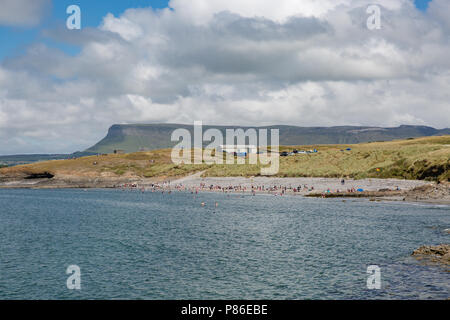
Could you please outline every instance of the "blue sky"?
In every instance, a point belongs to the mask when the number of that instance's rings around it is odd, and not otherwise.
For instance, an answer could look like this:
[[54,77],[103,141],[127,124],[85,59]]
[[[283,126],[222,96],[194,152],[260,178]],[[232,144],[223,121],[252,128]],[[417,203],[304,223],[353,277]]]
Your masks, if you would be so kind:
[[[168,6],[168,0],[82,0],[75,1],[73,0],[58,0],[53,2],[51,10],[46,16],[44,20],[39,26],[31,28],[21,27],[4,27],[0,26],[0,39],[3,39],[0,43],[0,60],[6,57],[16,55],[26,49],[27,45],[38,41],[44,43],[49,46],[53,46],[73,54],[77,52],[77,48],[54,42],[42,36],[42,30],[49,28],[58,23],[64,23],[67,18],[66,9],[69,5],[76,4],[82,9],[82,27],[96,27],[101,23],[102,19],[108,12],[118,16],[129,8],[142,8],[146,7],[159,8],[164,8]],[[432,0],[415,0],[416,7],[421,10],[426,11],[428,4]]]
[[426,10],[428,6],[428,3],[432,1],[430,0],[415,0],[416,7],[420,9],[421,10]]
[[76,48],[71,48],[65,45],[57,43],[53,43],[48,39],[43,38],[41,33],[44,29],[52,27],[59,23],[64,24],[68,16],[66,13],[66,7],[75,4],[81,7],[82,13],[82,27],[95,27],[99,25],[106,14],[111,13],[117,16],[124,12],[127,8],[142,8],[146,7],[159,8],[164,8],[168,6],[168,0],[73,0],[58,0],[53,1],[51,11],[46,15],[44,20],[39,26],[30,28],[24,27],[8,27],[0,26],[0,39],[3,39],[0,43],[0,60],[6,57],[15,55],[23,51],[29,44],[37,41],[45,43],[50,46],[55,46],[69,53],[76,51]]

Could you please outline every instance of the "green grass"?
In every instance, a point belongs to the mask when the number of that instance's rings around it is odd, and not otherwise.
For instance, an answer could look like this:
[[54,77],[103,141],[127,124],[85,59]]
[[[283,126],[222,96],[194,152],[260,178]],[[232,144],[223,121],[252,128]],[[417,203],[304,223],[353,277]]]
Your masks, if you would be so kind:
[[[364,178],[395,178],[450,181],[450,136],[442,136],[393,141],[389,142],[378,142],[348,145],[320,145],[289,147],[280,147],[280,151],[307,150],[316,148],[319,152],[315,154],[302,154],[286,157],[280,157],[280,168],[277,177],[346,177],[359,179]],[[257,176],[261,175],[261,165],[239,164],[230,165],[184,164],[177,165],[171,162],[171,149],[165,149],[148,152],[143,152],[127,154],[111,154],[104,156],[93,156],[76,159],[47,161],[26,165],[0,169],[0,176],[4,174],[8,175],[47,172],[57,175],[69,175],[96,177],[101,176],[161,178],[184,176],[201,171],[205,171],[204,176],[240,176],[244,177]],[[349,147],[352,151],[341,151]]]
[[[306,150],[316,148],[320,151],[316,154],[303,154],[286,157],[280,157],[280,169],[277,176],[282,177],[347,177],[359,179],[366,178],[393,178],[439,180],[448,180],[450,176],[450,136],[402,140],[389,142],[378,142],[353,145],[333,145],[313,146],[281,147],[279,151]],[[224,166],[213,166],[204,175],[211,176],[259,176],[260,166],[240,165]],[[346,147],[351,147],[352,151],[345,151]]]

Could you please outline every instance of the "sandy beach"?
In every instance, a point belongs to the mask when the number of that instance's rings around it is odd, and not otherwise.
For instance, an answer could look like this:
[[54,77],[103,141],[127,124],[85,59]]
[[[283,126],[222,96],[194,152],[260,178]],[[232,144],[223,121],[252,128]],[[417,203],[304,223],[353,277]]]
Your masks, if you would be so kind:
[[338,197],[351,197],[382,198],[386,200],[400,200],[450,204],[450,186],[447,184],[418,180],[386,179],[362,179],[358,180],[348,179],[311,177],[293,178],[267,177],[202,177],[203,171],[192,175],[176,179],[144,179],[136,177],[124,177],[119,179],[110,177],[94,178],[67,176],[62,176],[51,179],[44,179],[28,180],[24,179],[0,182],[0,188],[25,188],[40,189],[47,188],[51,189],[64,188],[136,188],[144,190],[154,190],[205,192],[219,192],[262,193],[278,195],[294,195],[331,198]]
[[270,188],[276,187],[278,190],[282,188],[287,188],[287,191],[291,191],[296,188],[301,187],[297,192],[300,194],[304,194],[320,192],[327,192],[328,189],[331,192],[344,192],[350,189],[369,191],[379,191],[385,189],[395,190],[398,189],[404,191],[411,190],[417,187],[427,185],[433,184],[425,181],[390,179],[369,179],[355,180],[347,179],[343,185],[341,179],[333,178],[283,178],[261,177],[248,178],[240,177],[201,177],[201,173],[196,174],[180,179],[171,182],[171,184],[181,184],[189,188],[194,188],[204,184],[208,189],[211,185],[215,187],[219,186],[223,188],[239,186],[248,191],[261,187]]
[[295,195],[319,197],[356,197],[377,198],[386,200],[409,201],[416,201],[432,203],[450,204],[450,186],[447,184],[438,184],[433,182],[414,180],[388,179],[366,179],[356,180],[350,179],[344,180],[333,178],[283,178],[261,177],[248,178],[242,177],[201,177],[201,172],[193,175],[172,181],[164,187],[193,190],[200,192],[231,192],[268,193],[278,195]]

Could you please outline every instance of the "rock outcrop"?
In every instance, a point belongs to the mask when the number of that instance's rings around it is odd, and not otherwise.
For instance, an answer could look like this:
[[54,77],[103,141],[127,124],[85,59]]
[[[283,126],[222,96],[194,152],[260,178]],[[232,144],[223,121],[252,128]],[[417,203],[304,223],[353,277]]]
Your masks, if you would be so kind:
[[417,187],[406,194],[405,199],[407,201],[414,201],[433,200],[450,201],[450,183],[446,182],[443,182],[439,184],[433,184],[421,186]]
[[450,265],[450,244],[441,244],[436,246],[423,246],[413,251],[412,256],[413,256],[419,259],[428,259],[433,262],[437,262],[445,264]]

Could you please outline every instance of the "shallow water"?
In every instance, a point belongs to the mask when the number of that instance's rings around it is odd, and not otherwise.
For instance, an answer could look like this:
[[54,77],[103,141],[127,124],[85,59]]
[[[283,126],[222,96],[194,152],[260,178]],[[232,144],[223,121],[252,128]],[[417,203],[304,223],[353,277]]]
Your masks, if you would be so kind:
[[[450,235],[442,231],[450,226],[450,207],[444,206],[358,200],[309,199],[296,196],[243,195],[173,193],[169,194],[114,190],[0,190],[0,299],[301,299],[437,299],[450,297],[450,273],[438,266],[422,264],[409,256],[411,252],[423,244],[450,243]],[[366,289],[368,265],[378,265],[381,269],[382,288],[378,290]],[[81,290],[68,290],[66,269],[70,264],[81,267]]]

